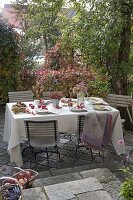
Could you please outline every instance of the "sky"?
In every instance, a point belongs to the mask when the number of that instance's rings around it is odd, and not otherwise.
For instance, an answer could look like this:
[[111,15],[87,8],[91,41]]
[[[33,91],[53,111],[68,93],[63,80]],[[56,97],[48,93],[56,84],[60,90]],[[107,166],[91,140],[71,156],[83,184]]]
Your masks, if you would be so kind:
[[0,0],[0,6],[3,7],[5,5],[3,4],[8,4],[14,1],[15,0]]

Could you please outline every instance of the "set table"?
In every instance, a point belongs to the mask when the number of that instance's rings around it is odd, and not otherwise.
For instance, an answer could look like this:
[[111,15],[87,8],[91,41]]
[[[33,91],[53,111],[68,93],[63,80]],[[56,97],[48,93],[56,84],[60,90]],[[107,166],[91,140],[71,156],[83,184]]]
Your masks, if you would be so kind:
[[[24,120],[36,120],[40,121],[51,120],[57,120],[58,122],[58,131],[61,132],[71,134],[76,134],[77,132],[77,123],[78,115],[85,115],[89,112],[91,116],[91,113],[95,112],[100,113],[100,112],[109,113],[112,115],[112,132],[111,141],[113,146],[115,150],[118,155],[126,153],[125,152],[125,146],[123,138],[123,133],[121,120],[120,113],[117,109],[111,107],[111,109],[110,110],[102,111],[94,110],[93,107],[86,104],[85,109],[86,107],[87,112],[72,112],[70,108],[67,106],[63,106],[59,109],[54,108],[51,103],[47,106],[49,112],[44,114],[44,115],[39,113],[33,114],[35,113],[22,113],[14,114],[12,111],[12,107],[15,103],[6,103],[5,119],[4,132],[3,141],[7,142],[8,146],[7,150],[10,156],[10,158],[11,162],[15,162],[18,167],[19,165],[19,167],[23,165],[23,161],[20,146],[20,142],[23,140],[21,139],[26,137],[24,124]],[[34,104],[34,102],[24,102],[28,107],[30,103]]]

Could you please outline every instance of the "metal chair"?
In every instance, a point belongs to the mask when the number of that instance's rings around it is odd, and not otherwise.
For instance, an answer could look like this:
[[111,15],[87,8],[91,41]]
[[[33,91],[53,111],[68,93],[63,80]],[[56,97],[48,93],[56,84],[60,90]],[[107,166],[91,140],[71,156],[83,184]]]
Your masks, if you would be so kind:
[[[108,98],[107,100],[108,102],[111,106],[119,109],[120,108],[125,108],[129,117],[131,123],[133,124],[133,113],[132,114],[131,114],[129,109],[131,102],[132,101],[131,96],[123,95],[112,94],[108,94]],[[125,119],[122,119],[122,125],[125,121]],[[133,111],[132,109],[132,113]]]
[[45,100],[49,100],[50,98],[50,92],[43,92],[43,99]]
[[[83,131],[84,125],[85,115],[82,115],[78,116],[78,144],[76,146],[76,154],[77,152],[79,149],[79,148],[84,147],[88,150],[90,151],[91,157],[93,161],[97,156],[103,157],[102,158],[104,163],[104,148],[106,147],[110,140],[111,136],[111,134],[108,134],[108,139],[107,139],[105,134],[103,135],[103,139],[102,143],[100,147],[99,146],[95,146],[90,144],[83,143],[81,137]],[[112,121],[112,117],[109,113],[108,117],[109,117],[108,119]]]
[[20,101],[23,102],[33,101],[33,95],[32,91],[17,91],[13,92],[8,92],[9,102],[9,103],[16,102]]
[[[28,120],[23,123],[25,123],[28,140],[28,145],[30,149],[34,156],[36,162],[37,162],[37,158],[36,155],[41,152],[45,152],[46,153],[46,157],[48,164],[49,162],[49,152],[54,153],[56,153],[59,157],[60,160],[60,154],[58,150],[59,139],[60,139],[57,129],[57,122],[56,120],[46,121],[30,121]],[[49,147],[54,147],[54,150],[48,150]],[[41,151],[34,151],[39,148],[41,148]]]
[[76,146],[76,155],[77,153],[79,149],[79,148],[83,148],[84,147],[88,149],[86,150],[90,150],[91,155],[92,159],[94,159],[92,149],[90,146],[86,146],[86,145],[82,143],[81,137],[82,131],[83,133],[84,123],[85,115],[79,115],[78,118],[78,123],[77,121],[78,127],[78,131],[77,129],[78,135],[78,144]]
[[63,95],[63,92],[61,91],[51,91],[47,92],[43,92],[43,99],[45,100],[49,100],[50,98],[50,94],[53,92],[58,92]]

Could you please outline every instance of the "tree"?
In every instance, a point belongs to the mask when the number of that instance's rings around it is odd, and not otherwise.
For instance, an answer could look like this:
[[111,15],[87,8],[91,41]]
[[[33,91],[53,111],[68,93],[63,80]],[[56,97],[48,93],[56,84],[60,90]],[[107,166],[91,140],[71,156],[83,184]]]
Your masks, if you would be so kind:
[[40,39],[40,37],[43,37],[45,49],[46,49],[46,52],[54,45],[56,41],[59,36],[59,31],[58,27],[57,18],[59,11],[60,11],[63,4],[63,0],[55,0],[57,1],[51,0],[32,0],[31,4],[29,4],[28,9],[28,17],[30,26],[28,29],[28,33],[32,38],[36,39]]
[[26,68],[31,69],[35,67],[35,63],[33,61],[34,56],[39,55],[42,53],[43,43],[41,37],[40,39],[36,41],[30,37],[28,36],[27,31],[30,26],[30,23],[28,17],[28,10],[29,6],[27,2],[28,1],[22,0],[17,0],[13,5],[13,6],[15,10],[16,20],[18,20],[20,24],[22,31],[19,35],[19,44],[21,52],[21,64],[22,68]]
[[131,25],[133,9],[133,0],[100,0],[102,1],[94,0],[89,1],[81,0],[80,2],[75,0],[70,0],[73,4],[76,11],[75,22],[75,29],[76,35],[75,44],[77,44],[77,47],[81,52],[84,56],[84,61],[88,63],[94,64],[98,66],[103,66],[106,68],[111,85],[111,88],[114,93],[121,94],[127,94],[128,88],[128,79],[127,81],[128,74],[132,67],[133,63],[131,57]]
[[0,20],[0,36],[1,34],[0,41],[0,93],[4,95],[6,98],[8,90],[9,91],[18,89],[17,88],[17,84],[18,72],[20,68],[20,55],[18,41],[18,36],[11,25],[2,20]]

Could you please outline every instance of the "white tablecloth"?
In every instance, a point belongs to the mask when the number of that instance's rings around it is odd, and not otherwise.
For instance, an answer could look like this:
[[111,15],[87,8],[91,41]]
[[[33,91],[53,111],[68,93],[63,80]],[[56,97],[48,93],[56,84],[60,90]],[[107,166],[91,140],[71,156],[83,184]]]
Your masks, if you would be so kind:
[[[43,115],[35,114],[36,115],[24,113],[14,114],[11,110],[11,108],[14,103],[7,103],[6,107],[5,116],[5,120],[4,133],[3,140],[7,142],[8,142],[8,149],[7,149],[10,156],[10,161],[15,162],[17,166],[22,166],[23,162],[20,147],[20,142],[23,137],[25,137],[24,120],[28,119],[35,120],[58,120],[58,131],[61,132],[65,133],[65,132],[70,134],[72,133],[76,133],[77,131],[77,119],[79,114],[86,114],[86,112],[71,112],[69,108],[67,107],[62,107],[61,109],[57,109],[53,108],[51,104],[48,107],[50,112],[51,111],[55,113],[56,114],[47,114]],[[119,111],[113,108],[109,111],[96,111],[91,108],[93,107],[87,109],[90,114],[93,112],[108,112],[113,115],[112,116],[112,134],[111,141],[117,154],[119,155],[124,153],[125,151],[125,145],[123,141],[120,146],[119,141],[123,140],[123,133],[120,114]],[[29,105],[30,104],[26,102],[25,104]]]

